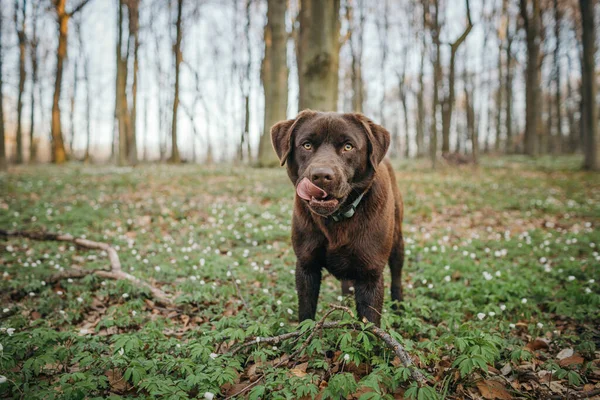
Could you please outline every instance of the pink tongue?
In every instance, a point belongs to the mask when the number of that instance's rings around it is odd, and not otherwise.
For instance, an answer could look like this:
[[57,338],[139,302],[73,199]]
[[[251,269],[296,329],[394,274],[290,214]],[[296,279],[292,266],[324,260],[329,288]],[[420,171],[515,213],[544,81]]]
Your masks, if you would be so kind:
[[305,200],[310,201],[313,196],[317,199],[322,199],[327,197],[327,193],[322,189],[315,185],[307,178],[303,178],[301,182],[297,186],[297,192],[298,196]]

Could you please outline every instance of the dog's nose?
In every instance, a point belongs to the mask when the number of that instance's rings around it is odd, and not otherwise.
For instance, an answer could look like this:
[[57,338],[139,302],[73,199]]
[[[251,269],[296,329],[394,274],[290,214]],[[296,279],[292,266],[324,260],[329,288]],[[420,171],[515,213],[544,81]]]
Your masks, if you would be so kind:
[[318,186],[326,184],[333,180],[334,172],[331,168],[325,167],[316,167],[311,172],[311,181]]

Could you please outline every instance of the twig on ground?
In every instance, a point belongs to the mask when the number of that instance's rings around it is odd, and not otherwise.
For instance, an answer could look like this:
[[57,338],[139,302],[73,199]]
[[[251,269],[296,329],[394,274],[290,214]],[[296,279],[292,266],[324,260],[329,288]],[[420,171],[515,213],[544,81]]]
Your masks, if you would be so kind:
[[39,241],[56,241],[73,243],[83,248],[94,250],[101,250],[107,253],[110,263],[111,270],[90,270],[74,269],[65,271],[48,278],[52,283],[69,278],[81,278],[89,274],[93,274],[103,278],[117,280],[128,280],[138,286],[149,290],[156,302],[165,306],[173,306],[174,303],[170,296],[161,290],[138,278],[122,270],[120,260],[117,251],[107,243],[93,241],[81,238],[76,238],[68,234],[60,234],[44,232],[12,231],[0,230],[0,237],[22,237]]
[[[424,384],[427,380],[420,370],[414,367],[412,359],[401,344],[388,333],[374,325],[367,325],[365,329],[384,342],[389,347],[393,350],[405,367],[411,367],[411,377],[420,384]],[[310,343],[319,330],[336,328],[348,326],[348,322],[324,322],[333,312],[337,310],[345,312],[354,317],[353,311],[347,307],[339,305],[331,305],[331,307],[314,327],[309,335],[300,348],[293,353],[286,361],[301,353]],[[252,345],[262,343],[276,344],[288,339],[301,337],[305,332],[296,331],[276,336],[270,337],[251,338],[234,349],[231,353],[235,354],[241,350]],[[247,386],[237,393],[228,397],[228,399],[244,393],[255,385],[256,383],[264,378],[264,373],[258,379]],[[357,324],[350,322],[351,327],[358,328]],[[279,367],[284,361],[283,360],[273,367]]]

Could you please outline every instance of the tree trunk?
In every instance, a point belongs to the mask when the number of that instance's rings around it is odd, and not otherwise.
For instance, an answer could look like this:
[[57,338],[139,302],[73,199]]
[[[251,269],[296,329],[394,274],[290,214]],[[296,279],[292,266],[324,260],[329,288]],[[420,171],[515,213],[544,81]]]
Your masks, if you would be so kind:
[[419,73],[418,78],[419,88],[417,94],[417,129],[416,135],[417,157],[422,157],[426,154],[424,141],[425,123],[424,92],[425,91],[424,80],[424,71],[425,63],[426,45],[423,41],[423,49],[421,55]]
[[128,139],[127,158],[129,164],[134,165],[138,163],[137,146],[137,92],[138,82],[139,60],[138,54],[140,45],[139,36],[139,0],[129,0],[127,4],[129,20],[129,43],[133,42],[133,80],[131,90],[132,101],[131,102],[131,111],[129,119],[129,128],[127,132]]
[[299,84],[299,110],[309,108],[322,111],[337,111],[338,89],[339,51],[340,45],[340,22],[339,18],[340,0],[329,0],[325,2],[318,0],[301,0],[299,17],[300,21],[300,28],[297,53]]
[[182,18],[183,0],[178,0],[177,5],[176,36],[176,41],[173,47],[173,49],[175,60],[175,80],[173,104],[173,110],[171,130],[172,152],[170,161],[177,164],[181,162],[177,140],[177,117],[179,102],[179,91],[180,71],[180,67],[182,60],[181,41],[182,43]]
[[471,20],[469,0],[466,0],[467,20],[467,26],[461,35],[451,45],[451,53],[449,70],[448,83],[449,88],[448,97],[444,99],[442,106],[442,153],[445,154],[450,151],[450,134],[455,97],[455,66],[456,54],[461,44],[465,41],[473,26]]
[[472,90],[473,92],[472,84],[469,79],[466,67],[463,73],[464,84],[465,106],[466,110],[467,130],[468,136],[472,146],[472,155],[473,163],[478,164],[479,149],[478,130],[475,123],[475,116],[474,105],[472,99]]
[[567,81],[567,107],[568,129],[569,129],[568,136],[568,152],[574,153],[578,151],[580,147],[580,131],[575,118],[575,114],[578,109],[577,103],[575,99],[575,94],[573,89],[573,85],[571,81],[571,71],[573,71],[573,65],[572,57],[568,51],[567,53],[568,70]]
[[560,56],[561,35],[562,11],[559,7],[558,0],[553,0],[555,26],[554,32],[556,44],[554,51],[554,71],[556,88],[555,93],[556,135],[554,138],[553,148],[555,154],[559,154],[563,152],[563,131],[562,106],[561,79]]
[[582,43],[583,47],[582,66],[582,95],[581,93],[583,107],[582,120],[584,136],[584,168],[596,171],[600,170],[600,161],[598,155],[599,151],[600,139],[598,135],[597,123],[596,92],[595,57],[596,52],[594,19],[596,0],[579,0],[582,23]]
[[68,23],[71,15],[66,12],[65,7],[66,0],[55,0],[54,5],[57,18],[59,34],[56,56],[57,63],[56,66],[54,92],[53,99],[51,128],[52,142],[52,158],[55,163],[61,164],[67,161],[66,151],[65,149],[61,126],[61,119],[60,100],[62,84],[62,80],[64,61],[67,55]]
[[[532,156],[537,155],[536,143],[538,139],[541,109],[540,64],[541,20],[540,0],[520,0],[520,12],[525,26],[527,49],[526,88],[526,111],[525,146],[525,154]],[[528,13],[528,3],[532,3],[532,12]]]
[[[30,115],[29,160],[30,163],[34,163],[37,156],[37,144],[35,141],[35,94],[38,87],[38,50],[37,50],[39,41],[37,33],[38,18],[38,14],[40,3],[34,0],[32,7],[32,36],[29,42],[30,48],[31,70],[31,82],[30,105]],[[40,101],[42,98],[40,95]]]
[[75,125],[75,101],[77,93],[77,89],[78,79],[77,75],[78,71],[78,62],[79,61],[75,60],[73,68],[73,88],[71,94],[70,102],[69,119],[69,130],[70,134],[69,139],[69,154],[71,158],[75,158],[74,155],[74,141],[76,132]]
[[504,87],[505,89],[505,122],[506,136],[505,151],[508,155],[514,152],[513,133],[512,129],[513,127],[512,115],[513,89],[513,68],[512,47],[513,37],[510,31],[510,19],[507,23],[507,28],[506,65],[506,69],[505,73],[506,75]]
[[[377,19],[377,29],[379,33],[379,39],[381,43],[381,52],[380,67],[382,95],[381,96],[379,105],[380,121],[379,121],[382,126],[386,126],[385,113],[387,83],[386,76],[386,68],[388,52],[388,41],[387,41],[389,29],[388,12],[389,14],[389,4],[388,0],[381,0],[380,3],[383,2],[383,15]],[[401,155],[400,148],[398,130],[395,130],[396,134],[392,140],[397,142],[396,148],[398,149],[397,155]]]
[[276,122],[286,119],[288,102],[288,72],[286,50],[288,37],[285,24],[285,17],[287,6],[287,1],[268,0],[267,19],[264,34],[265,48],[261,71],[261,77],[263,86],[265,110],[263,132],[260,139],[258,159],[258,165],[262,167],[270,167],[280,165],[271,143],[270,129]]
[[[22,126],[23,104],[23,98],[25,89],[26,73],[26,49],[27,39],[25,30],[26,28],[26,20],[27,0],[15,0],[14,7],[14,22],[18,40],[19,54],[19,83],[18,87],[17,116],[16,143],[17,145],[15,162],[20,165],[23,161],[23,130]],[[21,14],[21,19],[19,22],[19,14]]]
[[128,161],[129,135],[128,130],[131,125],[129,120],[130,116],[128,106],[127,95],[126,91],[127,85],[128,63],[128,48],[124,53],[123,48],[123,29],[125,0],[118,0],[117,32],[116,55],[116,82],[115,117],[117,121],[118,133],[118,152],[117,159],[119,165],[126,165]]
[[4,120],[3,101],[4,97],[3,90],[3,78],[4,80],[3,71],[3,39],[2,35],[3,27],[2,20],[3,22],[2,10],[0,10],[0,171],[6,171],[8,166],[7,162],[5,144],[5,127]]
[[[358,26],[351,25],[348,39],[351,53],[351,74],[352,96],[352,110],[357,113],[363,113],[364,93],[364,86],[362,76],[362,57],[364,45],[364,35],[365,13],[364,0],[358,0],[359,21]],[[349,24],[353,20],[351,6],[348,1]]]
[[86,89],[86,146],[84,158],[84,162],[89,163],[91,160],[90,148],[91,146],[91,86],[90,81],[89,60],[89,56],[86,54],[84,54],[84,77]]

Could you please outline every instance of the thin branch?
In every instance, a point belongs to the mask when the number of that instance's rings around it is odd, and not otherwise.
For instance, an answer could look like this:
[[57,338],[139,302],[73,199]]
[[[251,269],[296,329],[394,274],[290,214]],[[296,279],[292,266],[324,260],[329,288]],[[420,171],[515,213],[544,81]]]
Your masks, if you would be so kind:
[[[414,367],[411,357],[401,344],[388,333],[374,325],[370,324],[363,328],[370,332],[375,336],[383,341],[389,348],[393,350],[405,367],[411,367],[411,377],[420,384],[424,384],[427,380],[421,371]],[[308,346],[318,331],[324,329],[331,329],[350,326],[356,329],[361,329],[357,323],[345,321],[333,322],[325,322],[325,319],[336,310],[345,312],[354,318],[354,314],[352,310],[347,307],[339,305],[331,305],[330,309],[319,321],[315,326],[301,347],[290,356],[290,358],[298,354]],[[295,331],[272,337],[252,337],[234,349],[231,354],[235,354],[243,349],[261,343],[276,344],[289,339],[301,337],[305,332]],[[236,396],[244,392],[254,385],[251,385],[235,395]]]
[[84,8],[91,0],[83,0],[76,6],[67,14],[69,17],[73,17],[73,16]]
[[157,303],[167,306],[173,306],[174,302],[168,294],[144,281],[130,274],[123,271],[117,251],[108,244],[101,242],[97,242],[86,239],[76,238],[68,234],[60,234],[44,232],[10,231],[0,229],[0,237],[22,237],[39,241],[51,241],[70,242],[87,249],[104,251],[107,253],[110,263],[111,270],[92,270],[88,271],[75,269],[58,274],[50,278],[56,281],[67,278],[80,278],[89,274],[94,274],[103,278],[117,280],[128,280],[138,286],[149,290]]

